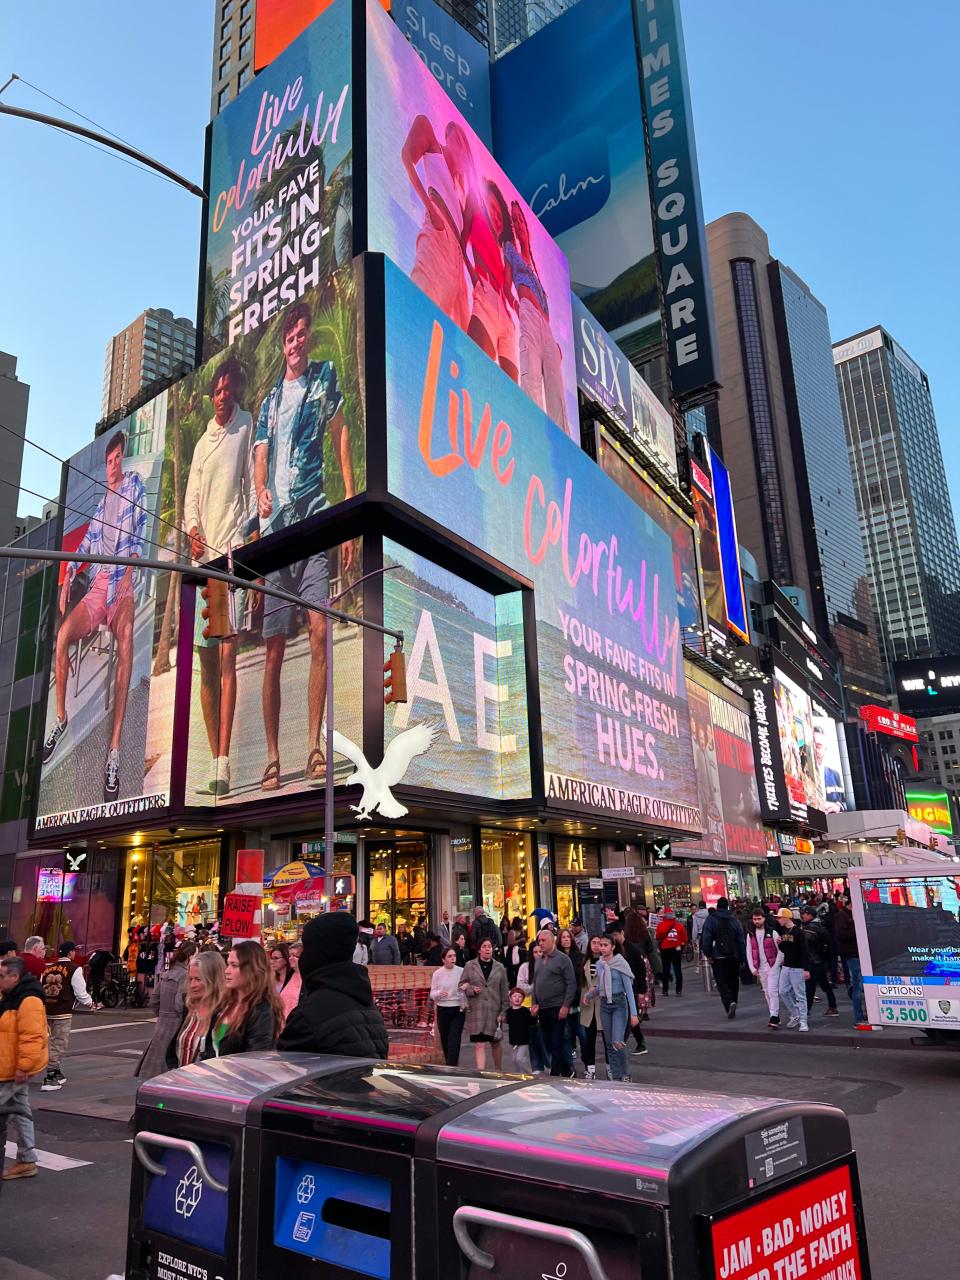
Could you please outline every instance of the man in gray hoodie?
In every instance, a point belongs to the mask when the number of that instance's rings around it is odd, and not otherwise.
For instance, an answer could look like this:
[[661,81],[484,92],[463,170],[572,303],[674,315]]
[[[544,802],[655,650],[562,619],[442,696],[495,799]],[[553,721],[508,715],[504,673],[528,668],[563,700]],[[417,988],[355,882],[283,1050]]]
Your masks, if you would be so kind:
[[536,962],[534,970],[531,1013],[538,1018],[544,1044],[550,1054],[552,1076],[572,1076],[573,1072],[565,1058],[565,1021],[577,995],[577,984],[572,962],[557,946],[557,939],[552,930],[544,929],[537,935],[542,955]]

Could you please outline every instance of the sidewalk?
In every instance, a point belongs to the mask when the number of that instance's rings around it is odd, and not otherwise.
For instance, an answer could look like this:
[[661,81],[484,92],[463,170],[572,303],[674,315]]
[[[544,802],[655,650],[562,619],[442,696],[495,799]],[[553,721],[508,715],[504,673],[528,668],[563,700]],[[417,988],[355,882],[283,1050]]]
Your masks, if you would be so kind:
[[859,1033],[855,1028],[852,1005],[843,986],[835,988],[840,1015],[835,1018],[826,1016],[827,1003],[825,997],[815,1003],[809,1016],[809,1033],[787,1030],[787,1012],[782,1008],[780,1030],[768,1029],[768,1010],[760,985],[741,986],[735,1019],[727,1019],[717,991],[705,992],[702,971],[696,963],[684,964],[683,996],[677,997],[674,990],[665,998],[658,986],[656,1007],[650,1011],[650,1020],[643,1023],[644,1036],[653,1040],[659,1037],[753,1041],[795,1040],[800,1044],[844,1047],[898,1049],[911,1048],[912,1031],[892,1028]]
[[133,1112],[138,1082],[133,1073],[144,1047],[149,1040],[155,1018],[148,1010],[121,1009],[93,1014],[75,1014],[68,1052],[62,1065],[68,1082],[60,1091],[42,1092],[39,1078],[31,1084],[30,1103],[35,1114],[48,1111],[108,1120],[127,1121]]

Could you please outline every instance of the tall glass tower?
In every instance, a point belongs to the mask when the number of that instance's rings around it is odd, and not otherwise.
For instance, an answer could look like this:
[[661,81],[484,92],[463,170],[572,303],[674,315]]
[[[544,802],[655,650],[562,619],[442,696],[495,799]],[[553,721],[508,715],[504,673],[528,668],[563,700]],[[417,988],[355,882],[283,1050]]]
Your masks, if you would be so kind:
[[960,654],[960,553],[928,378],[885,329],[879,326],[834,345],[833,351],[863,544],[874,593],[886,661],[942,654]]

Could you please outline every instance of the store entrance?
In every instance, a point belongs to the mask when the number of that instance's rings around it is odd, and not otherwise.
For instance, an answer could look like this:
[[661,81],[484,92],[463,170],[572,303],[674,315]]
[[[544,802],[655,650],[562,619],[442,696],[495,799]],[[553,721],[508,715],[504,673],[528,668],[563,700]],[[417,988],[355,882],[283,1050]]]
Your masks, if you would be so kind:
[[376,924],[384,923],[390,933],[396,934],[401,930],[412,931],[419,916],[428,914],[430,862],[430,838],[420,833],[405,833],[392,840],[366,844],[368,916]]

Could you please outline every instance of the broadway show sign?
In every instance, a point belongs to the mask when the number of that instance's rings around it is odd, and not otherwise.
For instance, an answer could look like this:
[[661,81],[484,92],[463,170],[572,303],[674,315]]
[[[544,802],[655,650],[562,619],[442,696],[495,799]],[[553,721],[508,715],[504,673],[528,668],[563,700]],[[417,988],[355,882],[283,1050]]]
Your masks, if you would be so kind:
[[656,828],[700,833],[700,815],[693,761],[670,539],[571,440],[550,428],[548,419],[490,359],[392,265],[386,264],[388,472],[390,492],[444,529],[534,582],[546,802],[568,811],[621,815]]
[[334,272],[349,264],[352,253],[352,199],[351,6],[348,0],[336,0],[211,123],[206,188],[209,193],[203,304],[203,359],[255,332],[310,289],[335,294]]

